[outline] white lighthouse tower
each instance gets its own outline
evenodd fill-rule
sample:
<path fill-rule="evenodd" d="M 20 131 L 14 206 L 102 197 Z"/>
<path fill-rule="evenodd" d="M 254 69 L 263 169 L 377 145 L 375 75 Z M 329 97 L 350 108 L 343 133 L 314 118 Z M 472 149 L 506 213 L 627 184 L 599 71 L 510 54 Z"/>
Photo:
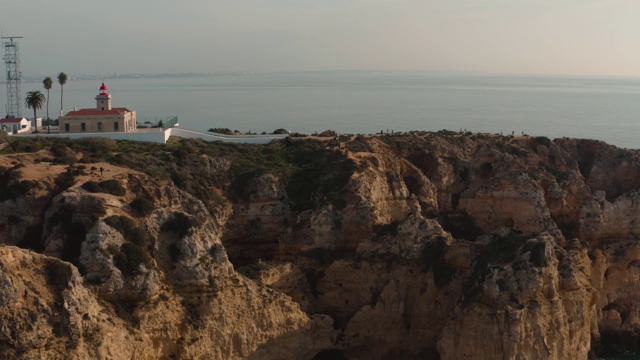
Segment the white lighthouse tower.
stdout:
<path fill-rule="evenodd" d="M 112 110 L 111 97 L 112 96 L 108 93 L 108 89 L 104 82 L 103 82 L 100 88 L 99 89 L 99 93 L 96 97 L 97 105 L 97 110 Z"/>

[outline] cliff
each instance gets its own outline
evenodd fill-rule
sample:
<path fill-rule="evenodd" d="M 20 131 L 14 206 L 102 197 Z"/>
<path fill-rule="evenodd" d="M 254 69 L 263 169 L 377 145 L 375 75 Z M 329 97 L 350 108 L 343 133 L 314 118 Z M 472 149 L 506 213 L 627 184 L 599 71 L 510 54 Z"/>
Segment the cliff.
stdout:
<path fill-rule="evenodd" d="M 640 260 L 638 237 L 640 155 L 636 151 L 616 148 L 598 141 L 470 134 L 414 132 L 396 135 L 341 137 L 342 148 L 315 139 L 291 139 L 263 146 L 222 144 L 172 139 L 166 147 L 91 139 L 83 141 L 15 140 L 0 158 L 0 318 L 0 358 L 221 359 L 321 359 L 336 358 L 405 359 L 584 358 L 604 351 L 637 349 Z"/>

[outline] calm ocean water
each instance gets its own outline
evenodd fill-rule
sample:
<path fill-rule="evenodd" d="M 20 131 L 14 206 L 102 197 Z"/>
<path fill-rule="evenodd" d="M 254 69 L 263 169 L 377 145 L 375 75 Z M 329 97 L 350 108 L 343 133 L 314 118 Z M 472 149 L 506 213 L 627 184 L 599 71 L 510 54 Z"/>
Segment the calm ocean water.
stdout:
<path fill-rule="evenodd" d="M 177 115 L 183 128 L 206 130 L 213 127 L 225 127 L 234 130 L 260 132 L 283 128 L 304 133 L 333 129 L 343 133 L 369 133 L 389 130 L 398 131 L 420 130 L 435 131 L 442 129 L 511 133 L 558 137 L 595 138 L 623 147 L 640 148 L 640 78 L 529 77 L 515 76 L 449 75 L 419 72 L 314 72 L 259 75 L 225 75 L 202 77 L 137 79 L 109 79 L 105 81 L 113 97 L 113 105 L 137 110 L 139 122 L 159 116 Z M 64 91 L 65 110 L 93 106 L 101 80 L 68 81 Z M 56 117 L 60 107 L 59 86 L 56 82 L 51 92 L 50 117 Z M 44 91 L 40 82 L 22 83 L 22 92 L 39 89 Z M 0 90 L 0 103 L 6 102 L 5 87 L 2 83 Z"/>

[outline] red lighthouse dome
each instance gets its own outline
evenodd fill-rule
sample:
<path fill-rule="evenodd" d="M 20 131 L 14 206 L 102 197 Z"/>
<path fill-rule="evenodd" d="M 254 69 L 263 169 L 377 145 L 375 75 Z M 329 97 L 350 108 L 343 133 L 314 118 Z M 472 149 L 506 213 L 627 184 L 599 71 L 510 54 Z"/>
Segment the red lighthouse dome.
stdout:
<path fill-rule="evenodd" d="M 100 88 L 99 89 L 99 94 L 102 95 L 108 95 L 108 90 L 107 86 L 103 82 Z"/>

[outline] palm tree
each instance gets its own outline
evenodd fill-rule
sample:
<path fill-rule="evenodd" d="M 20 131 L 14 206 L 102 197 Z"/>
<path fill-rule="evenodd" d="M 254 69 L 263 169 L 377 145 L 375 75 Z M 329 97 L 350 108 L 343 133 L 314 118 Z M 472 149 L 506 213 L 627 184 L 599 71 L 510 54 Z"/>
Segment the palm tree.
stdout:
<path fill-rule="evenodd" d="M 62 117 L 63 113 L 63 87 L 67 80 L 67 76 L 64 72 L 60 72 L 57 77 L 58 81 L 61 86 L 61 105 L 60 114 Z"/>
<path fill-rule="evenodd" d="M 47 115 L 47 122 L 49 119 L 49 92 L 52 87 L 52 79 L 49 77 L 45 77 L 43 80 L 43 85 L 44 87 L 47 91 L 47 103 L 46 107 Z"/>
<path fill-rule="evenodd" d="M 33 91 L 26 92 L 26 96 L 24 101 L 27 108 L 33 108 L 34 112 L 34 116 L 35 132 L 39 131 L 38 130 L 37 125 L 37 121 L 36 110 L 41 109 L 43 105 L 45 100 L 45 96 L 40 91 L 37 90 Z"/>

